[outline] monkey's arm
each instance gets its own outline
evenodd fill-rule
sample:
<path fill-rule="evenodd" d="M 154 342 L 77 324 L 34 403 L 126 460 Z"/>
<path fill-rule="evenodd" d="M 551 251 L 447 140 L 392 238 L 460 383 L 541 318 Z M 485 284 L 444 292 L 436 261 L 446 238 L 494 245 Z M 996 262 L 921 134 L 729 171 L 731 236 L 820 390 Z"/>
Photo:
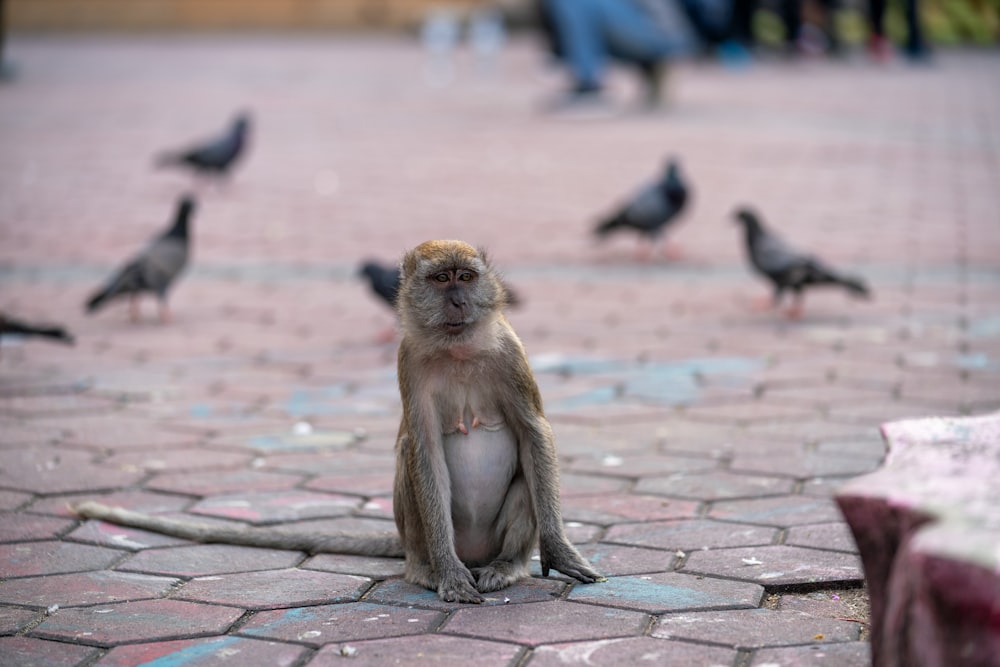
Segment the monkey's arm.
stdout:
<path fill-rule="evenodd" d="M 203 543 L 217 543 L 300 551 L 311 553 L 332 553 L 370 556 L 403 557 L 404 553 L 398 536 L 390 533 L 353 535 L 338 533 L 331 534 L 288 532 L 265 528 L 220 526 L 150 515 L 110 506 L 92 501 L 85 501 L 71 508 L 79 516 L 146 530 Z"/>
<path fill-rule="evenodd" d="M 571 543 L 565 533 L 560 508 L 558 459 L 551 427 L 543 414 L 541 398 L 526 359 L 522 353 L 523 367 L 516 370 L 516 377 L 523 378 L 513 400 L 515 404 L 508 411 L 508 419 L 517 425 L 521 463 L 530 490 L 531 500 L 539 529 L 539 545 L 542 575 L 547 577 L 551 568 L 585 583 L 592 583 L 607 580 L 592 568 Z"/>

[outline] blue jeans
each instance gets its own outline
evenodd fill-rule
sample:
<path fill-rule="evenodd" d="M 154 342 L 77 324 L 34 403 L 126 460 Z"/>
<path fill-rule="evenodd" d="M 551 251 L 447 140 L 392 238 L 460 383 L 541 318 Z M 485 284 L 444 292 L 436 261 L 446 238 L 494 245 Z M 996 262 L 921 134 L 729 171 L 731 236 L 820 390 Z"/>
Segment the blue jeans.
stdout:
<path fill-rule="evenodd" d="M 557 33 L 563 57 L 573 74 L 579 87 L 599 87 L 608 58 L 612 58 L 639 65 L 649 64 L 687 50 L 690 46 L 682 35 L 670 35 L 653 22 L 645 13 L 629 0 L 544 0 Z"/>

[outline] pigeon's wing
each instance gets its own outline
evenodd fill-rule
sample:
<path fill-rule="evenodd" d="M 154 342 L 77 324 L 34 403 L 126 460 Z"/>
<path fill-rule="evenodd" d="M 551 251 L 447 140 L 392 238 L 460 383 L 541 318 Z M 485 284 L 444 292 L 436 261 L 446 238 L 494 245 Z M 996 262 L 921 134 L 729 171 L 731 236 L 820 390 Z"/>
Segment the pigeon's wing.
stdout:
<path fill-rule="evenodd" d="M 637 229 L 648 232 L 653 232 L 659 229 L 674 213 L 673 207 L 658 184 L 654 184 L 647 187 L 638 192 L 626 209 L 624 217 L 626 224 Z"/>
<path fill-rule="evenodd" d="M 164 237 L 154 242 L 136 263 L 141 274 L 142 283 L 144 288 L 163 296 L 173 281 L 183 269 L 187 263 L 188 253 L 187 245 L 183 240 L 173 237 Z"/>
<path fill-rule="evenodd" d="M 769 274 L 782 273 L 810 259 L 799 253 L 786 244 L 782 239 L 773 234 L 763 233 L 755 241 L 751 249 L 753 263 L 763 272 Z"/>

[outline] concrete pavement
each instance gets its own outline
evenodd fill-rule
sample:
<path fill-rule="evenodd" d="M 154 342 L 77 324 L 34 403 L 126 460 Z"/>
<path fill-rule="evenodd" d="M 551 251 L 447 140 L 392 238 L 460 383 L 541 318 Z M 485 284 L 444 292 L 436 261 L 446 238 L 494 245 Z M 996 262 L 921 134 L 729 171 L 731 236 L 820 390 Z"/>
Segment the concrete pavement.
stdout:
<path fill-rule="evenodd" d="M 0 665 L 209 665 L 235 658 L 242 665 L 367 664 L 598 665 L 865 665 L 868 660 L 866 609 L 859 558 L 831 495 L 845 479 L 876 469 L 885 453 L 878 424 L 908 416 L 973 414 L 1000 408 L 1000 90 L 997 52 L 943 52 L 932 67 L 845 62 L 763 63 L 736 73 L 711 64 L 683 64 L 673 76 L 669 111 L 637 111 L 635 83 L 622 71 L 611 82 L 620 114 L 588 122 L 544 115 L 538 110 L 561 83 L 529 42 L 515 42 L 493 73 L 461 58 L 450 84 L 440 85 L 414 42 L 392 37 L 19 38 L 9 44 L 19 79 L 0 88 L 0 308 L 25 318 L 61 321 L 78 337 L 72 349 L 33 340 L 4 340 L 0 352 Z M 312 529 L 391 529 L 392 446 L 399 415 L 392 346 L 375 341 L 393 317 L 353 274 L 362 258 L 389 260 L 428 238 L 459 238 L 487 247 L 525 303 L 510 315 L 531 356 L 562 457 L 563 514 L 572 538 L 610 581 L 585 587 L 557 576 L 530 579 L 474 607 L 439 602 L 432 593 L 401 582 L 402 561 L 200 545 L 72 517 L 67 504 L 89 497 L 147 512 Z M 791 241 L 867 278 L 876 298 L 860 303 L 834 291 L 809 295 L 801 322 L 750 307 L 767 288 L 748 273 L 731 211 L 750 203 Z M 113 268 L 165 226 L 177 196 L 193 188 L 199 198 L 192 267 L 172 295 L 174 323 L 129 322 L 124 303 L 86 318 L 82 302 Z M 631 237 L 596 245 L 588 229 L 638 184 L 657 173 L 667 154 L 679 156 L 695 187 L 691 209 L 673 235 L 683 259 L 637 264 Z M 183 173 L 152 169 L 155 153 L 215 133 L 240 108 L 256 119 L 250 155 L 229 184 L 197 183 Z"/>

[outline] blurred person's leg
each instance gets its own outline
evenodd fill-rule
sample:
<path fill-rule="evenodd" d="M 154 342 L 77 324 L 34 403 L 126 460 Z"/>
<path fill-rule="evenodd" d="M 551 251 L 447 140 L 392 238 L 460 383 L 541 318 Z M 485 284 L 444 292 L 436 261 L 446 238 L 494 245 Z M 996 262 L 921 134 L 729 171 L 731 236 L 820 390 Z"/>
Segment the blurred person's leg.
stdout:
<path fill-rule="evenodd" d="M 613 57 L 639 66 L 646 70 L 652 68 L 663 59 L 683 51 L 689 46 L 684 40 L 668 34 L 662 30 L 635 4 L 626 0 L 547 0 L 567 62 L 575 81 L 575 90 L 579 93 L 597 92 L 601 89 L 608 58 Z"/>
<path fill-rule="evenodd" d="M 905 16 L 907 27 L 907 39 L 905 47 L 905 51 L 908 57 L 912 59 L 925 59 L 929 54 L 928 49 L 923 34 L 918 0 L 905 0 Z"/>
<path fill-rule="evenodd" d="M 780 9 L 781 17 L 785 33 L 785 46 L 789 54 L 794 54 L 797 50 L 801 34 L 802 16 L 802 0 L 782 0 L 780 4 Z"/>
<path fill-rule="evenodd" d="M 890 55 L 890 49 L 884 33 L 884 18 L 886 7 L 886 0 L 869 0 L 868 7 L 868 14 L 870 34 L 868 47 L 871 55 L 876 59 L 880 61 L 884 61 L 888 59 Z"/>

